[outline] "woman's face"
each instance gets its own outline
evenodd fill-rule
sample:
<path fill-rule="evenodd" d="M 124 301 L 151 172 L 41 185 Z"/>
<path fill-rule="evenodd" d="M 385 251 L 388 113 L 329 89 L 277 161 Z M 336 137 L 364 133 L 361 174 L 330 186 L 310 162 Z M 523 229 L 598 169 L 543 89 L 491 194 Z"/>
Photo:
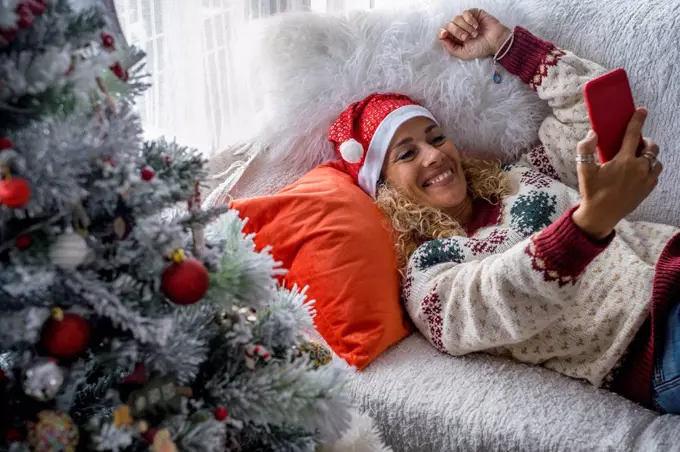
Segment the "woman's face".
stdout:
<path fill-rule="evenodd" d="M 459 152 L 455 146 L 444 134 L 441 128 L 427 117 L 416 117 L 402 124 L 392 138 L 383 164 L 382 175 L 391 185 L 401 190 L 417 202 L 444 210 L 453 208 L 461 204 L 467 197 L 467 186 Z"/>

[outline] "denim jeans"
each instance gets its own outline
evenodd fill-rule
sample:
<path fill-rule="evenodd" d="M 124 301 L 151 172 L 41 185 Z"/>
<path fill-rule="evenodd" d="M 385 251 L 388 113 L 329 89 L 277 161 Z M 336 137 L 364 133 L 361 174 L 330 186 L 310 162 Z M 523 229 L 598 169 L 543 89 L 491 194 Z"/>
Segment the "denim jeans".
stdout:
<path fill-rule="evenodd" d="M 667 320 L 667 329 L 662 348 L 655 358 L 653 382 L 653 400 L 656 406 L 666 413 L 680 414 L 680 301 L 672 309 Z"/>

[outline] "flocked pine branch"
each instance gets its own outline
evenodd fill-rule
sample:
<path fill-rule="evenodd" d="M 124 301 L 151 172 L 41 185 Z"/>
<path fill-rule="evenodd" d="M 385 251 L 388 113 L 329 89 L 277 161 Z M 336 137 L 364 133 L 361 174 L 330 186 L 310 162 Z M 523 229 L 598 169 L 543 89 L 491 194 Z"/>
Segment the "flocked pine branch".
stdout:
<path fill-rule="evenodd" d="M 309 371 L 308 367 L 300 363 L 274 363 L 257 369 L 252 373 L 243 373 L 232 379 L 225 379 L 218 377 L 207 384 L 207 390 L 230 410 L 237 419 L 258 424 L 275 426 L 296 425 L 310 432 L 319 432 L 324 439 L 336 439 L 347 427 L 349 420 L 347 410 L 350 404 L 349 400 L 340 390 L 344 388 L 345 380 L 344 368 L 333 365 L 324 366 L 315 371 Z M 326 413 L 345 413 L 341 416 L 325 416 Z"/>
<path fill-rule="evenodd" d="M 61 432 L 53 443 L 66 450 L 137 451 L 167 447 L 181 451 L 268 450 L 311 450 L 317 443 L 335 439 L 348 423 L 344 366 L 309 364 L 313 354 L 306 357 L 304 333 L 311 328 L 313 311 L 304 290 L 280 288 L 277 278 L 285 273 L 268 248 L 257 250 L 253 235 L 244 234 L 245 221 L 226 206 L 201 211 L 196 195 L 205 176 L 205 161 L 200 153 L 164 139 L 143 143 L 141 121 L 131 100 L 146 86 L 139 52 L 111 34 L 100 4 L 74 10 L 68 0 L 0 0 L 0 301 L 0 451 L 29 451 L 50 432 Z"/>
<path fill-rule="evenodd" d="M 244 427 L 241 441 L 243 447 L 247 450 L 265 450 L 273 452 L 313 452 L 316 448 L 316 441 L 313 434 L 298 427 L 278 426 L 267 427 L 253 424 L 250 424 Z"/>
<path fill-rule="evenodd" d="M 300 343 L 302 333 L 312 331 L 314 327 L 313 320 L 315 313 L 313 306 L 313 300 L 307 301 L 306 289 L 300 290 L 296 284 L 292 289 L 288 290 L 282 287 L 278 287 L 272 300 L 260 315 L 260 320 L 253 330 L 256 341 L 270 348 L 277 348 L 288 347 L 292 344 Z"/>
<path fill-rule="evenodd" d="M 237 211 L 229 211 L 209 225 L 206 231 L 206 240 L 223 242 L 225 247 L 220 270 L 212 277 L 210 298 L 220 300 L 224 303 L 237 302 L 244 303 L 253 308 L 260 308 L 272 300 L 277 284 L 274 278 L 278 275 L 285 274 L 285 270 L 281 269 L 279 264 L 269 252 L 271 248 L 266 248 L 259 253 L 253 252 L 256 247 L 252 235 L 243 235 L 244 222 L 238 216 Z"/>

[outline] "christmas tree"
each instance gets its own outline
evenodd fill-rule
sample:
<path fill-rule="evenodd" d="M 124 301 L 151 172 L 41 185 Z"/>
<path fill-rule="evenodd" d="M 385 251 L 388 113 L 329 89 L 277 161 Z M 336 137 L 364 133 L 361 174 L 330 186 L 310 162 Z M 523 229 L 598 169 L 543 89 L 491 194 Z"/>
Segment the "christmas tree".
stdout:
<path fill-rule="evenodd" d="M 349 420 L 345 368 L 330 360 L 326 350 L 304 339 L 302 332 L 313 327 L 313 312 L 303 290 L 286 290 L 277 282 L 283 273 L 267 249 L 256 251 L 252 236 L 243 235 L 243 221 L 226 207 L 201 210 L 199 193 L 205 163 L 198 153 L 167 141 L 144 142 L 133 100 L 145 87 L 140 53 L 126 45 L 98 5 L 77 8 L 66 0 L 1 0 L 0 5 L 0 345 L 0 450 L 22 451 L 129 450 L 177 451 L 258 450 L 308 451 L 341 435 Z"/>

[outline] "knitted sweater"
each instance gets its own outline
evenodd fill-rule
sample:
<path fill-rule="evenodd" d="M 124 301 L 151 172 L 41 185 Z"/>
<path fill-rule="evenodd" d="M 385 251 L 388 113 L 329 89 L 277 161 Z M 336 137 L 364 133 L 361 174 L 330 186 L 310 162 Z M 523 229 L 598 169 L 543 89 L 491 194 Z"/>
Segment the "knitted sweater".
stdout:
<path fill-rule="evenodd" d="M 418 248 L 410 260 L 403 288 L 405 306 L 418 329 L 441 351 L 456 356 L 474 352 L 482 352 L 511 357 L 521 362 L 540 365 L 571 377 L 586 380 L 596 386 L 611 382 L 614 369 L 622 365 L 624 356 L 635 339 L 638 344 L 634 360 L 625 364 L 632 375 L 642 376 L 642 388 L 637 388 L 632 379 L 618 391 L 641 403 L 650 404 L 653 342 L 649 324 L 656 265 L 666 246 L 679 231 L 673 227 L 649 223 L 621 221 L 611 236 L 602 241 L 592 241 L 572 222 L 571 214 L 579 202 L 574 157 L 577 142 L 587 134 L 589 122 L 582 95 L 582 84 L 605 71 L 601 66 L 553 46 L 517 26 L 513 48 L 501 62 L 508 71 L 519 76 L 552 108 L 552 114 L 544 120 L 539 130 L 540 145 L 526 154 L 519 163 L 505 167 L 512 191 L 494 206 L 482 201 L 475 201 L 473 223 L 467 226 L 468 237 L 454 237 L 426 242 Z M 664 275 L 674 281 L 680 279 L 680 265 L 673 264 L 676 252 L 667 250 L 672 269 Z M 667 309 L 669 292 L 662 290 L 656 296 L 662 309 Z M 657 334 L 664 322 L 655 323 Z"/>

